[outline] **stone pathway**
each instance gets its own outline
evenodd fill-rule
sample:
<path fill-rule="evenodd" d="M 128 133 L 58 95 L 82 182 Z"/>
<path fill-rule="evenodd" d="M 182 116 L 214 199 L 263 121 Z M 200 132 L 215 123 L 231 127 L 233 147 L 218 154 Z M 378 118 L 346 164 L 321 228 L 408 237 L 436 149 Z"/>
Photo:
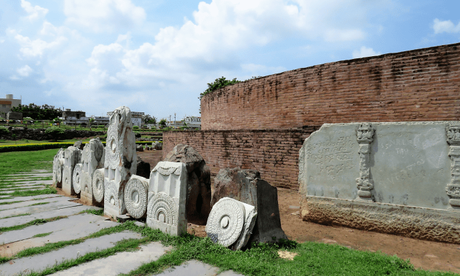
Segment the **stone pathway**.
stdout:
<path fill-rule="evenodd" d="M 115 226 L 120 224 L 109 220 L 105 217 L 81 212 L 87 210 L 98 210 L 98 207 L 84 205 L 71 201 L 75 199 L 55 194 L 47 194 L 43 195 L 15 197 L 0 196 L 0 257 L 12 257 L 25 249 L 43 246 L 47 244 L 84 238 L 103 229 Z M 120 241 L 127 239 L 141 239 L 141 234 L 130 231 L 123 231 L 85 240 L 81 243 L 65 246 L 56 250 L 27 257 L 13 259 L 0 265 L 0 276 L 7 275 L 26 275 L 31 272 L 40 272 L 47 268 L 76 259 L 86 254 L 112 248 Z M 137 251 L 119 252 L 106 258 L 96 259 L 56 273 L 51 275 L 116 275 L 129 272 L 136 269 L 143 264 L 155 261 L 173 248 L 163 246 L 157 242 L 141 245 Z M 48 172 L 20 174 L 15 176 L 0 176 L 0 193 L 11 194 L 14 190 L 43 189 L 53 181 L 47 180 L 39 180 L 52 175 Z M 216 275 L 220 269 L 197 261 L 192 260 L 174 268 L 170 268 L 157 275 L 184 275 L 188 276 L 201 275 Z M 20 226 L 38 219 L 49 219 L 46 223 L 28 226 L 22 229 L 12 230 L 7 228 Z M 218 275 L 227 276 L 241 275 L 230 271 L 226 271 Z M 4 183 L 9 181 L 13 182 L 9 186 Z M 141 221 L 135 224 L 142 225 Z"/>

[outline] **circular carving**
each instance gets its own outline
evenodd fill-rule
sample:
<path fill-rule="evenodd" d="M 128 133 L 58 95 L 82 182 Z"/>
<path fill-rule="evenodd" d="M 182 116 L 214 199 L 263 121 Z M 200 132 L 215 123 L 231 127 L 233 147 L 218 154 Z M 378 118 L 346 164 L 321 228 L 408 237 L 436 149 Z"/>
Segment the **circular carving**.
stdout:
<path fill-rule="evenodd" d="M 124 193 L 124 197 L 126 208 L 129 214 L 133 217 L 137 219 L 144 217 L 147 211 L 147 206 L 148 200 L 147 196 L 148 192 L 148 183 L 146 182 L 145 184 L 139 179 L 132 177 L 126 184 Z"/>
<path fill-rule="evenodd" d="M 109 126 L 109 127 L 107 135 L 107 147 L 111 150 L 106 150 L 106 166 L 113 169 L 119 166 L 121 158 L 121 154 L 120 150 L 122 149 L 119 145 L 120 141 L 120 137 L 118 137 L 118 131 L 119 123 L 115 122 Z"/>
<path fill-rule="evenodd" d="M 77 195 L 80 194 L 81 190 L 82 170 L 82 165 L 83 164 L 79 163 L 77 164 L 76 164 L 73 171 L 72 180 L 73 189 Z"/>
<path fill-rule="evenodd" d="M 93 195 L 96 202 L 100 203 L 104 202 L 104 169 L 99 169 L 94 171 L 93 175 L 92 186 Z"/>
<path fill-rule="evenodd" d="M 207 234 L 213 242 L 218 243 L 226 247 L 231 245 L 237 241 L 243 228 L 245 215 L 245 209 L 238 201 L 230 198 L 222 198 L 214 205 L 209 215 L 206 227 Z"/>
<path fill-rule="evenodd" d="M 177 215 L 176 211 L 174 207 L 177 205 L 172 198 L 164 193 L 160 192 L 160 193 L 155 194 L 152 199 L 151 197 L 152 203 L 148 205 L 151 206 L 149 212 L 148 217 L 156 221 L 167 224 L 177 226 Z"/>

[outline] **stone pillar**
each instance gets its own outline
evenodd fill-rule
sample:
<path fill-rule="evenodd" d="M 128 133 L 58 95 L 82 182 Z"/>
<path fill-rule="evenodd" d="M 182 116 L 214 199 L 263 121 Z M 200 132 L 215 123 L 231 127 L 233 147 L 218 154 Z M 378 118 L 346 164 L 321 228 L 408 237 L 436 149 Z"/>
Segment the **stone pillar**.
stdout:
<path fill-rule="evenodd" d="M 460 125 L 449 125 L 446 129 L 447 143 L 450 145 L 449 154 L 448 154 L 451 160 L 451 181 L 447 184 L 446 188 L 446 192 L 449 198 L 450 198 L 449 203 L 451 206 L 451 208 L 460 209 Z"/>
<path fill-rule="evenodd" d="M 370 176 L 370 163 L 369 158 L 371 149 L 371 145 L 375 131 L 370 123 L 362 123 L 357 130 L 356 134 L 359 145 L 360 167 L 360 176 L 356 179 L 358 191 L 357 193 L 358 195 L 357 200 L 366 200 L 373 201 L 372 192 L 370 191 L 374 188 L 373 182 Z"/>

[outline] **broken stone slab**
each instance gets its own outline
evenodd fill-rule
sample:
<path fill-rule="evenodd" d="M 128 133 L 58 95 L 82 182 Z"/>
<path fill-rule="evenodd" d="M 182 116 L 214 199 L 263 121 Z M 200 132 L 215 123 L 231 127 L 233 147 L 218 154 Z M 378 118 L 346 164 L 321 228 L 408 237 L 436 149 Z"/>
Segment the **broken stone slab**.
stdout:
<path fill-rule="evenodd" d="M 53 242 L 76 239 L 78 238 L 87 236 L 102 229 L 118 225 L 118 223 L 107 220 L 102 216 L 98 216 L 84 213 L 76 215 L 67 214 L 69 217 L 49 222 L 43 224 L 30 226 L 23 229 L 5 232 L 0 235 L 0 244 L 7 244 L 24 240 L 34 238 L 32 239 L 38 239 L 39 242 Z M 37 238 L 32 237 L 38 234 L 49 233 L 52 232 L 51 234 L 45 237 Z M 77 208 L 68 208 L 72 210 Z"/>
<path fill-rule="evenodd" d="M 104 214 L 115 218 L 119 215 L 125 214 L 126 210 L 123 193 L 125 185 L 132 175 L 136 174 L 137 164 L 137 158 L 134 132 L 132 131 L 131 112 L 128 107 L 123 106 L 114 110 L 110 118 L 107 134 L 107 138 L 104 167 Z"/>
<path fill-rule="evenodd" d="M 152 142 L 152 148 L 156 150 L 162 150 L 163 146 L 163 143 L 159 142 Z"/>
<path fill-rule="evenodd" d="M 127 183 L 125 187 L 124 195 L 124 199 L 127 211 L 132 218 L 139 219 L 145 217 L 147 213 L 149 183 L 149 179 L 137 175 L 133 175 Z"/>
<path fill-rule="evenodd" d="M 83 150 L 84 146 L 85 146 L 82 141 L 83 140 L 79 140 L 75 142 L 73 146 L 79 149 L 79 150 Z"/>
<path fill-rule="evenodd" d="M 73 187 L 72 180 L 73 172 L 75 165 L 79 163 L 80 161 L 81 155 L 81 151 L 75 147 L 71 146 L 65 150 L 65 158 L 63 171 L 62 190 L 65 194 L 70 195 L 76 195 L 75 191 Z"/>
<path fill-rule="evenodd" d="M 91 188 L 92 198 L 93 198 L 95 203 L 94 205 L 102 206 L 104 205 L 105 183 L 105 179 L 104 174 L 105 170 L 106 169 L 102 168 L 100 169 L 96 169 L 93 174 L 92 181 L 92 190 Z"/>
<path fill-rule="evenodd" d="M 82 154 L 81 163 L 82 161 L 81 184 L 81 192 L 80 197 L 83 203 L 91 205 L 98 205 L 96 200 L 94 199 L 92 185 L 93 179 L 93 175 L 96 170 L 104 167 L 104 159 L 105 151 L 104 147 L 99 138 L 93 138 L 87 143 L 83 149 Z"/>
<path fill-rule="evenodd" d="M 272 186 L 267 182 L 261 179 L 259 171 L 253 170 L 244 170 L 238 168 L 231 168 L 221 169 L 217 175 L 214 182 L 213 192 L 211 204 L 213 205 L 219 200 L 224 197 L 229 197 L 256 207 L 257 215 L 257 221 L 253 230 L 253 233 L 250 238 L 249 244 L 256 242 L 276 242 L 282 239 L 288 239 L 281 227 L 278 201 L 277 188 Z"/>
<path fill-rule="evenodd" d="M 214 243 L 218 243 L 226 247 L 229 247 L 234 250 L 242 249 L 247 243 L 249 239 L 256 221 L 257 213 L 254 206 L 249 205 L 234 199 L 226 197 L 224 197 L 217 202 L 213 207 L 209 215 L 205 230 L 206 230 L 207 235 Z"/>
<path fill-rule="evenodd" d="M 196 276 L 212 276 L 216 275 L 220 270 L 220 269 L 199 261 L 195 260 L 191 260 L 186 262 L 179 266 L 172 267 L 167 269 L 163 272 L 159 274 L 154 274 L 160 276 L 175 276 L 179 275 Z M 223 276 L 242 276 L 244 275 L 236 273 L 230 270 L 218 274 L 218 275 Z"/>
<path fill-rule="evenodd" d="M 126 274 L 146 263 L 149 263 L 157 260 L 164 254 L 172 248 L 166 247 L 158 242 L 153 242 L 145 245 L 141 245 L 139 251 L 125 252 L 120 252 L 103 259 L 97 259 L 87 263 L 84 263 L 66 270 L 58 272 L 52 275 L 59 276 L 75 276 L 80 275 L 84 276 L 91 275 L 118 275 L 122 273 Z"/>
<path fill-rule="evenodd" d="M 81 188 L 82 170 L 82 165 L 83 164 L 79 163 L 75 165 L 72 176 L 72 180 L 73 190 L 74 190 L 76 195 L 79 196 L 81 192 Z"/>
<path fill-rule="evenodd" d="M 63 171 L 65 160 L 65 150 L 61 147 L 55 156 L 54 155 L 53 166 L 53 175 L 52 173 L 53 179 L 53 184 L 57 187 L 61 188 L 62 187 Z"/>
<path fill-rule="evenodd" d="M 81 204 L 69 201 L 60 201 L 56 202 L 52 202 L 44 205 L 40 205 L 26 206 L 18 208 L 5 210 L 0 211 L 0 218 L 9 217 L 21 214 L 31 214 L 48 211 L 56 210 L 64 208 L 80 206 Z M 0 226 L 1 224 L 1 219 L 0 221 Z"/>
<path fill-rule="evenodd" d="M 210 200 L 211 202 L 211 187 L 210 170 L 202 156 L 192 147 L 184 144 L 177 144 L 172 151 L 168 153 L 164 160 L 165 161 L 186 163 L 187 175 L 187 199 L 186 203 L 187 221 L 193 223 L 202 225 L 206 223 L 207 218 L 211 209 Z"/>
<path fill-rule="evenodd" d="M 152 228 L 160 230 L 171 235 L 180 235 L 186 232 L 187 225 L 186 212 L 186 199 L 187 177 L 186 165 L 182 163 L 160 161 L 152 171 L 150 176 L 148 194 L 147 221 L 147 225 Z"/>
<path fill-rule="evenodd" d="M 119 233 L 115 233 L 95 238 L 89 239 L 79 244 L 67 246 L 63 248 L 42 254 L 17 259 L 16 258 L 12 264 L 7 262 L 0 265 L 0 270 L 3 275 L 15 275 L 23 273 L 29 273 L 32 271 L 38 272 L 66 261 L 76 259 L 88 253 L 102 250 L 113 247 L 116 243 L 126 239 L 140 239 L 141 235 L 138 233 L 128 231 L 124 231 Z"/>

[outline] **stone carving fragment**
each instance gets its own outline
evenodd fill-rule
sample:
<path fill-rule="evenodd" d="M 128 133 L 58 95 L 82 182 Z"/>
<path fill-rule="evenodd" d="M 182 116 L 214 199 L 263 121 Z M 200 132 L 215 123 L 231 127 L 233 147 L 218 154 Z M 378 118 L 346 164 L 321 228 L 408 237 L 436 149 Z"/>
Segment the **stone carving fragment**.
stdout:
<path fill-rule="evenodd" d="M 124 196 L 125 203 L 127 211 L 131 217 L 138 219 L 145 217 L 147 212 L 147 211 L 149 180 L 143 177 L 137 175 L 133 175 L 127 183 L 125 187 Z"/>
<path fill-rule="evenodd" d="M 63 173 L 62 189 L 65 194 L 70 195 L 76 195 L 75 191 L 73 187 L 72 181 L 73 171 L 76 164 L 80 162 L 81 156 L 81 151 L 75 147 L 73 146 L 69 146 L 65 151 L 65 157 Z"/>
<path fill-rule="evenodd" d="M 72 176 L 72 183 L 74 191 L 76 195 L 80 195 L 81 189 L 81 179 L 82 165 L 83 164 L 79 163 L 75 165 Z"/>
<path fill-rule="evenodd" d="M 132 175 L 136 174 L 136 152 L 135 137 L 132 130 L 131 113 L 129 108 L 124 106 L 115 109 L 110 118 L 107 136 L 104 167 L 104 214 L 111 216 L 115 218 L 120 215 L 125 214 L 126 210 L 123 193 L 125 185 Z"/>
<path fill-rule="evenodd" d="M 53 162 L 53 185 L 60 188 L 62 187 L 62 181 L 63 177 L 62 177 L 65 159 L 64 157 L 65 155 L 65 150 L 61 147 L 55 156 Z"/>
<path fill-rule="evenodd" d="M 233 249 L 238 250 L 244 247 L 247 243 L 249 239 L 256 221 L 257 213 L 254 206 L 249 205 L 234 199 L 223 197 L 213 206 L 208 218 L 206 226 L 206 232 L 208 236 L 214 242 Z"/>
<path fill-rule="evenodd" d="M 104 155 L 105 151 L 104 147 L 99 138 L 95 138 L 90 140 L 83 148 L 81 161 L 82 165 L 81 178 L 81 195 L 80 197 L 82 201 L 87 204 L 93 205 L 97 204 L 93 196 L 93 190 L 92 185 L 94 172 L 96 169 L 103 168 L 104 162 Z"/>
<path fill-rule="evenodd" d="M 155 229 L 159 229 L 164 232 L 173 235 L 180 235 L 186 232 L 187 222 L 185 210 L 186 204 L 187 171 L 185 163 L 169 162 L 162 161 L 158 163 L 152 171 L 150 176 L 148 194 L 147 221 L 148 226 Z"/>
<path fill-rule="evenodd" d="M 96 169 L 93 174 L 92 183 L 92 194 L 95 201 L 97 203 L 100 205 L 104 203 L 104 195 L 105 191 L 104 184 L 104 168 L 100 168 L 102 169 Z"/>
<path fill-rule="evenodd" d="M 358 190 L 357 195 L 358 195 L 357 199 L 364 200 L 373 200 L 371 191 L 374 186 L 372 179 L 370 178 L 369 157 L 371 148 L 370 145 L 373 141 L 373 138 L 375 131 L 370 123 L 362 123 L 358 128 L 356 133 L 357 135 L 357 140 L 359 144 L 360 168 L 360 176 L 356 180 Z"/>
<path fill-rule="evenodd" d="M 449 184 L 447 184 L 446 191 L 449 198 L 449 203 L 453 209 L 460 209 L 460 125 L 449 125 L 446 129 L 447 143 L 450 145 L 449 150 L 449 156 L 451 160 L 451 180 Z"/>

